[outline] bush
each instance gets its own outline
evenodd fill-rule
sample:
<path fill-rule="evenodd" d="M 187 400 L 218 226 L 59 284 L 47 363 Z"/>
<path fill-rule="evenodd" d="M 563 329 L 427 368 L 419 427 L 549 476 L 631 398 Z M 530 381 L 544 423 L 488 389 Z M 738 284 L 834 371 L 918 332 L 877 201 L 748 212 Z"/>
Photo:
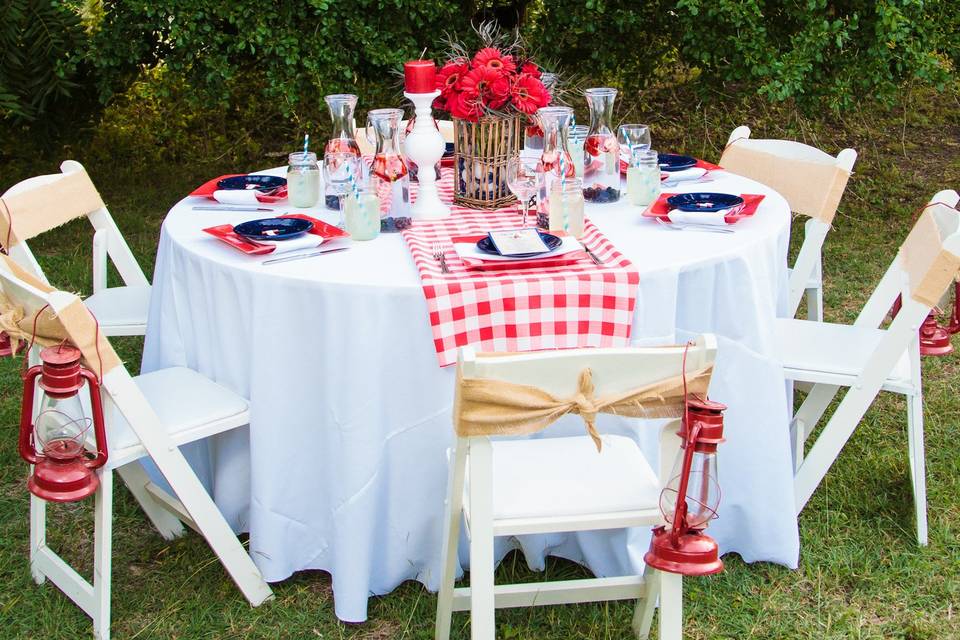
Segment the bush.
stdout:
<path fill-rule="evenodd" d="M 703 77 L 713 82 L 734 81 L 757 87 L 760 94 L 776 102 L 795 97 L 806 107 L 817 108 L 828 105 L 836 111 L 865 98 L 877 98 L 884 103 L 892 100 L 904 82 L 916 80 L 942 88 L 949 82 L 957 52 L 956 27 L 960 25 L 950 0 L 850 0 L 843 2 L 808 0 L 801 2 L 767 2 L 763 0 L 677 0 L 676 11 L 681 37 L 681 55 L 689 64 L 703 67 Z"/>
<path fill-rule="evenodd" d="M 19 121 L 32 121 L 56 106 L 62 106 L 67 98 L 77 98 L 83 85 L 89 81 L 85 61 L 87 38 L 78 8 L 74 3 L 45 0 L 6 0 L 0 7 L 0 118 Z"/>

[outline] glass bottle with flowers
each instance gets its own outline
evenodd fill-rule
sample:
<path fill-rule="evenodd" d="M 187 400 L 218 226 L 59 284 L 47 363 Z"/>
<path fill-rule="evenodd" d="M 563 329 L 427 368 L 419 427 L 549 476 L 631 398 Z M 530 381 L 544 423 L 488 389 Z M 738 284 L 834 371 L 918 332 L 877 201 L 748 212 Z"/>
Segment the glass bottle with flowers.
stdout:
<path fill-rule="evenodd" d="M 437 87 L 441 93 L 433 105 L 436 109 L 450 113 L 454 122 L 455 182 L 455 203 L 478 208 L 494 209 L 512 203 L 515 199 L 508 186 L 506 166 L 509 158 L 518 154 L 523 142 L 524 124 L 537 124 L 532 118 L 538 109 L 551 103 L 551 95 L 542 80 L 543 71 L 530 57 L 520 35 L 503 33 L 492 23 L 483 23 L 476 30 L 483 45 L 477 52 L 470 52 L 461 43 L 449 42 L 449 58 L 437 73 Z"/>

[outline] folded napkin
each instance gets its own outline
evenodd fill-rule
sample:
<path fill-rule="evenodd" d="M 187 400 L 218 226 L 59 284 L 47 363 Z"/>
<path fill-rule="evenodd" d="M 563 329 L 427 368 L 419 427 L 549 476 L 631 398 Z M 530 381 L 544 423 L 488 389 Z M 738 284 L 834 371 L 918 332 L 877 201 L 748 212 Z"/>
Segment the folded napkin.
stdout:
<path fill-rule="evenodd" d="M 212 197 L 218 202 L 223 204 L 238 205 L 249 205 L 258 206 L 260 202 L 257 196 L 257 190 L 217 190 L 213 192 Z"/>
<path fill-rule="evenodd" d="M 275 247 L 271 254 L 276 255 L 303 249 L 313 248 L 318 246 L 323 242 L 323 238 L 313 234 L 307 233 L 299 237 L 288 240 L 278 241 L 255 241 L 259 244 Z"/>
<path fill-rule="evenodd" d="M 678 209 L 671 210 L 666 216 L 669 221 L 676 224 L 692 224 L 723 225 L 727 224 L 727 216 L 735 215 L 739 210 L 743 208 L 743 204 L 738 206 L 714 212 L 692 212 L 682 211 Z"/>
<path fill-rule="evenodd" d="M 661 181 L 678 182 L 692 180 L 696 180 L 702 178 L 708 171 L 707 169 L 699 167 L 693 167 L 683 170 L 671 172 L 661 172 Z"/>

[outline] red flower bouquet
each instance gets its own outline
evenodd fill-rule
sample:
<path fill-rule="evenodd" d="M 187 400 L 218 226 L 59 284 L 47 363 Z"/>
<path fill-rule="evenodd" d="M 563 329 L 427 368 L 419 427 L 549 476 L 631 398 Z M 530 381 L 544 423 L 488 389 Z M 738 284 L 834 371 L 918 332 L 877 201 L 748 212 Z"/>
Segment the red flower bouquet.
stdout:
<path fill-rule="evenodd" d="M 518 64 L 513 55 L 494 47 L 483 47 L 470 59 L 463 57 L 454 58 L 445 63 L 437 74 L 437 88 L 441 93 L 433 105 L 436 109 L 450 113 L 452 117 L 476 123 L 484 115 L 509 115 L 521 113 L 529 116 L 550 103 L 551 96 L 541 79 L 541 69 L 533 62 L 528 60 Z"/>

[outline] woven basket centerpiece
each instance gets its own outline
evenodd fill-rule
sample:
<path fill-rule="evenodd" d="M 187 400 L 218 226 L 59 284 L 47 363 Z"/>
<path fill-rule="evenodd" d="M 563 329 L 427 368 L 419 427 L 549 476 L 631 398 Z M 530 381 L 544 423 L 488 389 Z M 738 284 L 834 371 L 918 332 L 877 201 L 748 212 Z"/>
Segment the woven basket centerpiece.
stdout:
<path fill-rule="evenodd" d="M 496 209 L 516 202 L 516 198 L 509 189 L 507 182 L 507 164 L 510 158 L 519 153 L 523 136 L 520 115 L 502 116 L 487 115 L 474 122 L 454 118 L 454 149 L 455 167 L 454 202 L 467 207 L 486 209 Z"/>

